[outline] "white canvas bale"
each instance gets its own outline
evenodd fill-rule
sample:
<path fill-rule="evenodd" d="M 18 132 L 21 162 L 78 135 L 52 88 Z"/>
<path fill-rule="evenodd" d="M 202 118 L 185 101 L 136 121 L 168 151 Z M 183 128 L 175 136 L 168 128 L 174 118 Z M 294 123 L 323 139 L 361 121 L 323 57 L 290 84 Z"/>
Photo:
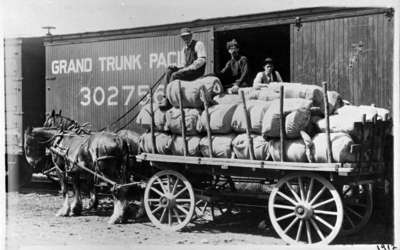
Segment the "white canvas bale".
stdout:
<path fill-rule="evenodd" d="M 181 81 L 182 93 L 182 104 L 184 108 L 199 108 L 203 107 L 203 103 L 200 97 L 200 88 L 204 85 L 205 89 L 206 100 L 211 101 L 214 96 L 221 93 L 223 90 L 220 80 L 216 77 L 210 76 L 199 78 L 193 81 L 189 81 L 175 80 L 169 83 L 167 87 L 166 93 L 168 101 L 175 107 L 179 107 L 179 86 L 178 82 Z"/>
<path fill-rule="evenodd" d="M 262 101 L 256 100 L 250 100 L 246 102 L 247 112 L 249 116 L 250 120 L 250 126 L 251 124 L 250 130 L 251 132 L 260 134 L 262 127 L 262 121 L 265 113 L 271 105 L 271 102 Z M 233 130 L 238 133 L 242 133 L 246 132 L 246 121 L 242 102 L 236 108 L 232 118 L 231 126 Z"/>
<path fill-rule="evenodd" d="M 224 135 L 212 136 L 211 138 L 213 150 L 213 157 L 222 158 L 231 158 L 232 152 L 232 141 L 236 135 L 232 134 L 228 134 L 230 135 Z M 200 141 L 200 148 L 201 154 L 205 157 L 209 157 L 209 148 L 208 137 L 203 137 Z"/>
<path fill-rule="evenodd" d="M 200 156 L 200 140 L 201 138 L 197 136 L 187 136 L 186 139 L 188 152 L 187 156 Z M 173 139 L 171 146 L 171 153 L 174 155 L 184 155 L 184 144 L 183 137 L 181 136 L 175 136 Z"/>
<path fill-rule="evenodd" d="M 233 151 L 238 159 L 250 159 L 249 146 L 247 134 L 241 134 L 237 136 L 236 136 L 232 142 Z M 269 157 L 269 142 L 267 141 L 261 136 L 256 135 L 252 135 L 254 155 L 256 160 L 267 160 Z"/>
<path fill-rule="evenodd" d="M 306 153 L 306 146 L 303 140 L 301 139 L 297 139 L 293 140 L 285 140 L 284 146 L 285 156 L 285 161 L 292 162 L 308 162 L 308 159 Z M 270 140 L 269 154 L 270 154 L 273 161 L 280 161 L 281 157 L 280 140 L 272 140 L 271 142 Z"/>
<path fill-rule="evenodd" d="M 355 130 L 355 126 L 354 126 L 356 122 L 361 122 L 362 120 L 362 114 L 358 113 L 343 113 L 339 114 L 329 115 L 330 127 L 330 132 L 334 133 L 338 132 L 342 132 L 350 134 L 354 134 L 356 132 Z M 326 132 L 326 120 L 327 119 L 323 118 L 316 122 L 317 128 L 318 126 L 319 131 L 324 132 Z"/>
<path fill-rule="evenodd" d="M 293 111 L 286 116 L 285 121 L 285 129 L 286 137 L 290 139 L 300 138 L 300 131 L 305 129 L 309 124 L 311 115 L 310 110 L 302 108 L 297 110 Z"/>
<path fill-rule="evenodd" d="M 156 149 L 156 153 L 163 154 L 170 154 L 170 149 L 172 141 L 172 137 L 171 136 L 164 133 L 155 132 L 155 137 Z M 140 145 L 140 150 L 143 152 L 152 153 L 152 144 L 151 133 L 144 133 L 140 138 L 139 147 Z"/>
<path fill-rule="evenodd" d="M 241 99 L 240 95 L 234 94 L 220 94 L 222 95 L 215 96 L 214 99 L 213 99 L 216 104 L 237 104 L 242 103 L 242 99 Z"/>
<path fill-rule="evenodd" d="M 234 113 L 237 106 L 237 104 L 216 104 L 218 105 L 214 105 L 209 108 L 209 116 L 211 132 L 217 134 L 227 134 L 231 132 L 232 131 L 231 124 L 233 113 Z M 206 112 L 203 112 L 201 116 L 201 124 L 199 127 L 199 131 L 206 131 Z"/>
<path fill-rule="evenodd" d="M 361 117 L 361 121 L 362 121 L 362 117 L 365 113 L 366 117 L 366 121 L 372 121 L 374 116 L 377 115 L 377 119 L 380 120 L 384 120 L 386 116 L 389 116 L 390 112 L 389 110 L 372 106 L 368 106 L 364 105 L 358 106 L 350 105 L 346 105 L 342 107 L 338 109 L 337 109 L 336 113 L 342 115 L 342 114 L 346 115 L 350 115 L 352 114 L 356 116 L 357 117 Z"/>
<path fill-rule="evenodd" d="M 344 133 L 331 133 L 330 135 L 332 148 L 333 162 L 356 162 L 356 153 L 350 153 L 351 147 L 354 143 L 352 139 L 348 134 Z M 314 156 L 315 162 L 328 162 L 327 155 L 327 141 L 325 133 L 320 133 L 315 135 L 313 139 L 314 149 Z"/>
<path fill-rule="evenodd" d="M 256 98 L 253 99 L 255 99 L 265 101 L 272 101 L 280 98 L 280 95 L 279 90 L 271 88 L 265 87 L 267 88 L 262 88 L 259 90 L 258 91 Z M 253 95 L 254 97 L 254 94 Z"/>
<path fill-rule="evenodd" d="M 184 111 L 185 119 L 186 135 L 194 135 L 199 134 L 197 130 L 199 125 L 198 126 L 199 121 L 200 123 L 201 111 L 197 109 L 184 108 L 183 111 Z M 167 111 L 166 112 L 166 127 L 171 133 L 180 135 L 182 134 L 182 130 L 181 121 L 182 120 L 181 115 L 180 109 L 176 108 L 172 108 Z"/>
<path fill-rule="evenodd" d="M 140 125 L 142 128 L 146 129 L 150 129 L 151 127 L 151 119 L 150 104 L 147 104 L 142 107 L 136 119 L 136 123 Z M 155 130 L 160 131 L 167 131 L 167 128 L 165 127 L 166 123 L 166 120 L 165 111 L 161 111 L 158 107 L 158 106 L 154 104 L 153 106 L 154 112 L 154 120 Z"/>
<path fill-rule="evenodd" d="M 280 99 L 271 102 L 271 104 L 267 111 L 265 112 L 262 123 L 262 128 L 261 132 L 264 137 L 280 137 Z M 291 98 L 287 99 L 284 99 L 284 105 L 283 110 L 284 116 L 293 111 L 300 110 L 309 110 L 312 104 L 311 100 L 302 99 L 298 98 Z M 296 123 L 290 122 L 291 126 Z"/>

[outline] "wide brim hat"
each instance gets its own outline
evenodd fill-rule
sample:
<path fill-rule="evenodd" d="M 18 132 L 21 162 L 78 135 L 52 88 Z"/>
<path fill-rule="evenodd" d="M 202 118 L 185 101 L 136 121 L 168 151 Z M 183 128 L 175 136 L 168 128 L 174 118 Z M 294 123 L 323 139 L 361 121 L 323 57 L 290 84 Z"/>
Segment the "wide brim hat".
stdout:
<path fill-rule="evenodd" d="M 189 28 L 182 28 L 180 32 L 180 36 L 182 36 L 191 35 L 192 33 L 191 29 Z"/>
<path fill-rule="evenodd" d="M 273 64 L 273 62 L 272 58 L 268 57 L 264 60 L 264 65 L 263 63 L 264 67 L 266 64 Z"/>

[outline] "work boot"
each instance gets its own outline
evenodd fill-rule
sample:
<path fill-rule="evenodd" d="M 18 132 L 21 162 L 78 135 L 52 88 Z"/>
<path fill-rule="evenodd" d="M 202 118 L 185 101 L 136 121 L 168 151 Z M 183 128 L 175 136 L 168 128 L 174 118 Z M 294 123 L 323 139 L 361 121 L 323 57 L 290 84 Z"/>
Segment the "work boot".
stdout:
<path fill-rule="evenodd" d="M 167 98 L 164 96 L 159 100 L 158 101 L 158 106 L 160 110 L 164 111 L 170 109 L 172 106 L 169 102 Z"/>

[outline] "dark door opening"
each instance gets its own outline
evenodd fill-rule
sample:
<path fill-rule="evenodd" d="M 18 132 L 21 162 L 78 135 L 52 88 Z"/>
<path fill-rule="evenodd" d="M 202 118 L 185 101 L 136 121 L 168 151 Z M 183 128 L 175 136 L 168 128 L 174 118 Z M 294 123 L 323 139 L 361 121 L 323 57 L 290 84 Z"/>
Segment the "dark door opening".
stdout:
<path fill-rule="evenodd" d="M 226 43 L 234 38 L 238 41 L 240 48 L 240 53 L 248 58 L 250 71 L 250 81 L 249 85 L 252 86 L 253 81 L 257 73 L 264 70 L 263 67 L 263 62 L 266 57 L 270 57 L 274 60 L 275 68 L 281 75 L 284 81 L 290 82 L 290 25 L 281 25 L 277 26 L 272 26 L 235 30 L 223 31 L 215 33 L 215 59 L 215 71 L 221 70 L 230 58 L 230 56 L 226 48 Z"/>

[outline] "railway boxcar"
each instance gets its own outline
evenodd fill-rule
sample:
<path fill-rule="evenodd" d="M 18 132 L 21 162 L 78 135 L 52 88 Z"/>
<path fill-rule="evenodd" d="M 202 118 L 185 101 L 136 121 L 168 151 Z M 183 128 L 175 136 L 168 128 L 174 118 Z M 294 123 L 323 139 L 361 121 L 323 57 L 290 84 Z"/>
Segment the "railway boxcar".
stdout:
<path fill-rule="evenodd" d="M 323 7 L 291 10 L 241 16 L 218 18 L 188 22 L 138 28 L 53 36 L 46 38 L 46 110 L 61 109 L 65 115 L 81 122 L 91 122 L 95 130 L 109 125 L 138 101 L 165 70 L 168 65 L 181 62 L 183 41 L 177 36 L 181 27 L 191 27 L 195 33 L 194 38 L 204 41 L 207 51 L 207 74 L 223 67 L 229 57 L 224 44 L 233 37 L 239 41 L 242 54 L 248 57 L 252 76 L 261 70 L 262 61 L 267 56 L 273 57 L 284 81 L 318 84 L 326 80 L 330 88 L 343 94 L 344 98 L 357 105 L 374 103 L 379 106 L 391 109 L 392 101 L 393 8 L 329 8 Z M 118 127 L 128 124 L 134 114 L 121 120 Z M 135 128 L 136 124 L 130 123 L 128 128 Z"/>
<path fill-rule="evenodd" d="M 5 72 L 4 76 L 5 84 L 5 101 L 6 157 L 6 168 L 7 168 L 9 188 L 13 189 L 28 180 L 29 180 L 32 173 L 29 165 L 26 163 L 23 152 L 23 131 L 29 126 L 40 126 L 43 124 L 45 112 L 45 81 L 44 77 L 45 67 L 45 50 L 42 37 L 32 37 L 28 38 L 13 38 L 5 39 L 4 44 L 4 52 Z"/>

